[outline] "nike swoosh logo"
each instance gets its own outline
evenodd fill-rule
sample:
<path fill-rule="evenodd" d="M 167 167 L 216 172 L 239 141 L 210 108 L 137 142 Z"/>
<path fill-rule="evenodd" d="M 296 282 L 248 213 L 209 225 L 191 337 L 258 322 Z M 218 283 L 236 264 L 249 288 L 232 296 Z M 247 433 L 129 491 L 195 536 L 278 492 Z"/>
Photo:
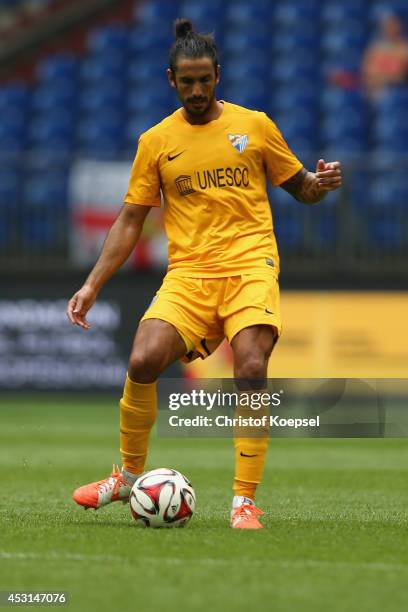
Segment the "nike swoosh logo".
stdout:
<path fill-rule="evenodd" d="M 273 312 L 267 309 L 265 309 L 265 312 L 268 314 L 275 314 Z"/>
<path fill-rule="evenodd" d="M 177 154 L 172 156 L 173 155 L 168 154 L 167 158 L 169 162 L 173 160 L 179 156 L 186 151 L 183 151 Z"/>
<path fill-rule="evenodd" d="M 258 456 L 257 454 L 253 454 L 251 455 L 245 454 L 242 452 L 240 452 L 240 455 L 243 457 L 254 457 Z"/>

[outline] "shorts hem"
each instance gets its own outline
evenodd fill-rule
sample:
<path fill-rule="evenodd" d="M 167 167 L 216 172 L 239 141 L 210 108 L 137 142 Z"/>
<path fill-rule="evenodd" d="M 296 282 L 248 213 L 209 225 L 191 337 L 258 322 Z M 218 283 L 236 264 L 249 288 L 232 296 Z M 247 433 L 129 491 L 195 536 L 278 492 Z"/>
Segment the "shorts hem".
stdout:
<path fill-rule="evenodd" d="M 252 320 L 239 324 L 235 327 L 234 327 L 232 332 L 225 336 L 230 344 L 237 334 L 245 328 L 254 326 L 259 325 L 265 325 L 269 327 L 273 327 L 277 330 L 278 340 L 281 334 L 281 324 L 278 320 L 267 322 L 263 319 L 252 319 Z"/>
<path fill-rule="evenodd" d="M 190 342 L 193 348 L 195 347 L 196 343 L 191 337 L 189 333 L 185 331 L 184 327 L 177 324 L 170 317 L 164 316 L 157 314 L 149 314 L 147 313 L 141 318 L 140 323 L 146 320 L 157 319 L 161 320 L 173 326 L 179 334 L 183 340 L 186 346 L 186 355 L 192 348 L 186 345 L 186 338 Z"/>

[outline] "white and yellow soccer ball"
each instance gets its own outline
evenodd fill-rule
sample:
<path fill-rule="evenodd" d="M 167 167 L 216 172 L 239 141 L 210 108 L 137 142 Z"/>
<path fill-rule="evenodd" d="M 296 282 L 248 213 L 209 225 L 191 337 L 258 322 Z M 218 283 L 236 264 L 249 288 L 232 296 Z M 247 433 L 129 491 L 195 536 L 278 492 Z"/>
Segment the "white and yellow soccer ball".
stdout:
<path fill-rule="evenodd" d="M 159 468 L 143 474 L 135 481 L 130 494 L 130 505 L 131 513 L 136 522 L 144 527 L 152 527 L 156 528 L 165 527 L 184 527 L 191 518 L 194 512 L 196 499 L 194 490 L 188 479 L 178 471 L 166 468 Z"/>

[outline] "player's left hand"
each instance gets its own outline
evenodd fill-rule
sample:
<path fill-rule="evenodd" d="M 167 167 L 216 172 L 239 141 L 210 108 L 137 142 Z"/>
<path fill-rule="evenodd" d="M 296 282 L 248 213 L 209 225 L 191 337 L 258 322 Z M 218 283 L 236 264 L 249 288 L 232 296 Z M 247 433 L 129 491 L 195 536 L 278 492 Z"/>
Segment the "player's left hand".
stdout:
<path fill-rule="evenodd" d="M 337 161 L 325 163 L 324 159 L 320 159 L 317 164 L 315 176 L 317 181 L 317 185 L 320 191 L 331 191 L 339 188 L 342 183 L 342 178 L 341 163 Z"/>

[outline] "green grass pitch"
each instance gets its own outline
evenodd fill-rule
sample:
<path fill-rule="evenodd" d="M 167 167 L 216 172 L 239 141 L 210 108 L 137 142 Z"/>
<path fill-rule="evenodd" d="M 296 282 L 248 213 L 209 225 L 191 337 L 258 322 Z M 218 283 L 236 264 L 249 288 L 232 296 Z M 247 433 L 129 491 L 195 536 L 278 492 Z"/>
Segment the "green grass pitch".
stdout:
<path fill-rule="evenodd" d="M 153 437 L 148 467 L 176 467 L 191 478 L 197 494 L 197 512 L 186 529 L 160 530 L 141 529 L 132 523 L 128 507 L 118 503 L 97 512 L 79 509 L 70 498 L 74 487 L 107 476 L 112 462 L 118 461 L 118 411 L 114 398 L 52 397 L 42 399 L 0 396 L 1 517 L 0 546 L 0 590 L 66 590 L 70 596 L 69 610 L 99 611 L 162 610 L 170 611 L 245 610 L 360 612 L 408 610 L 408 564 L 407 539 L 408 471 L 408 440 L 331 440 L 313 439 L 271 440 L 264 485 L 259 490 L 258 503 L 265 511 L 263 531 L 239 533 L 228 528 L 232 473 L 232 440 L 168 439 Z"/>

